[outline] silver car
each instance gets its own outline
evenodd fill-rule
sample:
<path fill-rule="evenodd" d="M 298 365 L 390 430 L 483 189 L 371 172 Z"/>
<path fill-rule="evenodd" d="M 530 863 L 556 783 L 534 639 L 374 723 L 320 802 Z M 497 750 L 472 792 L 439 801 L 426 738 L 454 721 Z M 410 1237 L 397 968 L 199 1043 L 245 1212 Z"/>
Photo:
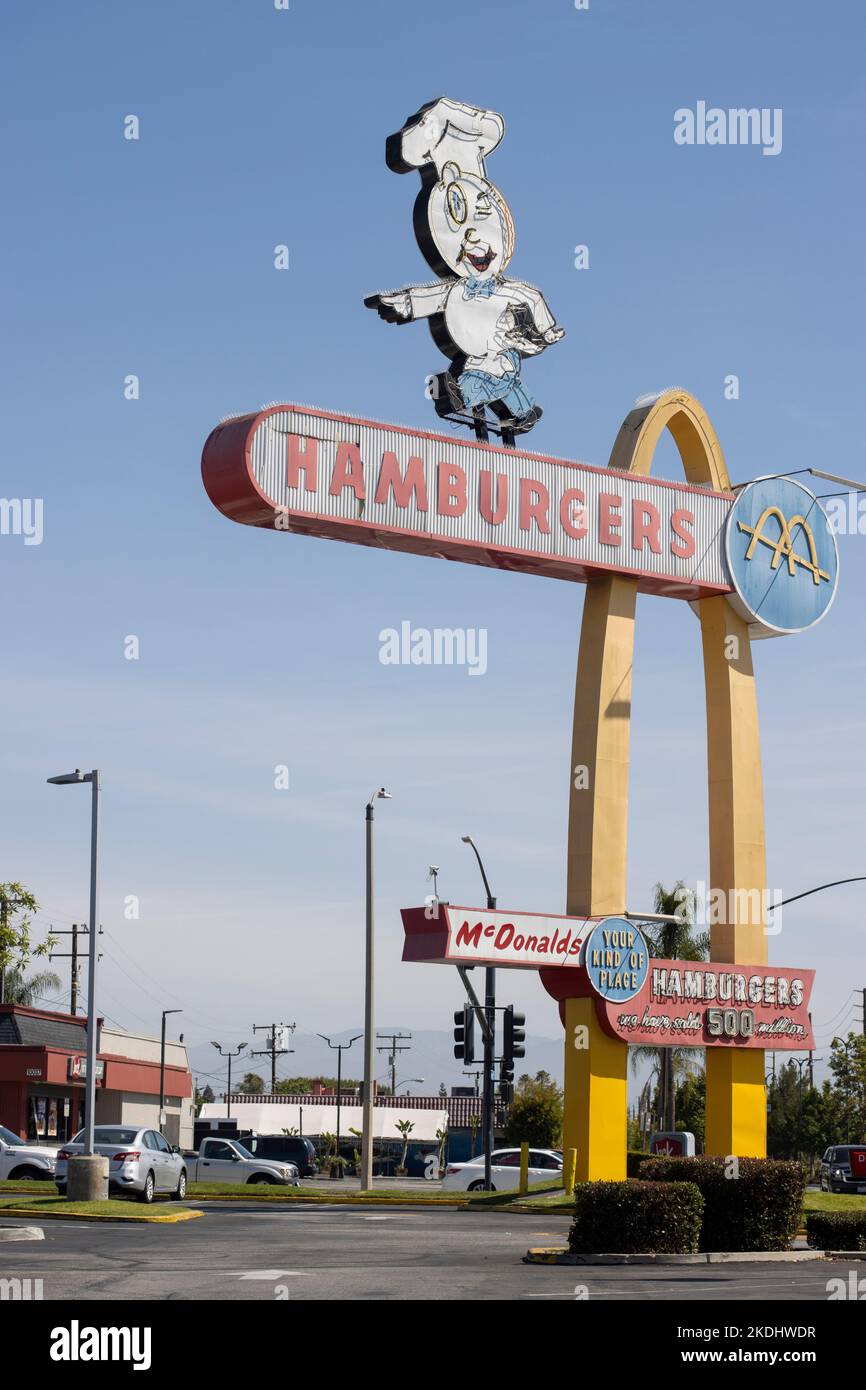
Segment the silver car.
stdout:
<path fill-rule="evenodd" d="M 186 1164 L 180 1149 L 171 1146 L 162 1134 L 153 1129 L 126 1125 L 95 1126 L 94 1135 L 95 1152 L 109 1158 L 108 1179 L 110 1193 L 130 1192 L 149 1205 L 157 1194 L 168 1194 L 175 1200 L 182 1200 L 186 1196 L 187 1178 Z M 59 1192 L 65 1196 L 67 1186 L 68 1160 L 84 1152 L 85 1133 L 83 1129 L 58 1151 L 55 1176 L 55 1182 Z"/>

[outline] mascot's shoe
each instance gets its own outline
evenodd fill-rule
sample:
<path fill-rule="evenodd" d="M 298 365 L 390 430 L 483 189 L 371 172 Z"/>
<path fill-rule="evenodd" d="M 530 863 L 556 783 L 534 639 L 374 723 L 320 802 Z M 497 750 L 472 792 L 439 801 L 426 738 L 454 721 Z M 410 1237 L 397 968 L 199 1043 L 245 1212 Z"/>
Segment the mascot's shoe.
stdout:
<path fill-rule="evenodd" d="M 457 381 L 450 372 L 438 373 L 435 379 L 437 387 L 434 403 L 434 408 L 438 416 L 447 418 L 453 414 L 461 414 L 466 412 L 467 408 L 459 388 Z"/>
<path fill-rule="evenodd" d="M 500 420 L 500 427 L 505 430 L 509 430 L 515 435 L 529 432 L 543 415 L 542 407 L 534 406 L 524 416 L 504 418 Z"/>

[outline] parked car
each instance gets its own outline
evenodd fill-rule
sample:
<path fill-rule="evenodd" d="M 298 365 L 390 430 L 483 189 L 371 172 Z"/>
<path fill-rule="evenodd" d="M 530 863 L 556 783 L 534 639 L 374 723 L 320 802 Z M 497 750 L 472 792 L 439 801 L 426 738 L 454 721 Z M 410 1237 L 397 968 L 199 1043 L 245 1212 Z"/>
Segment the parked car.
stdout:
<path fill-rule="evenodd" d="M 299 1185 L 300 1180 L 297 1166 L 290 1162 L 275 1162 L 255 1157 L 239 1139 L 205 1138 L 200 1145 L 199 1153 L 184 1155 L 190 1181 L 218 1183 L 262 1183 L 278 1185 Z"/>
<path fill-rule="evenodd" d="M 300 1136 L 247 1134 L 241 1137 L 239 1141 L 247 1151 L 256 1158 L 284 1164 L 289 1163 L 295 1165 L 301 1177 L 309 1177 L 317 1175 L 320 1169 L 315 1147 L 310 1139 Z"/>
<path fill-rule="evenodd" d="M 179 1148 L 171 1146 L 160 1132 L 143 1127 L 118 1125 L 107 1125 L 94 1128 L 94 1151 L 109 1158 L 108 1183 L 110 1193 L 132 1192 L 143 1202 L 150 1204 L 158 1194 L 168 1194 L 175 1200 L 182 1200 L 186 1194 L 187 1180 L 187 1164 Z M 58 1151 L 55 1178 L 58 1191 L 66 1195 L 69 1159 L 84 1152 L 85 1131 L 82 1130 Z"/>
<path fill-rule="evenodd" d="M 442 1190 L 478 1191 L 484 1189 L 484 1156 L 480 1155 L 468 1162 L 448 1164 L 441 1185 Z M 491 1190 L 508 1190 L 518 1188 L 520 1175 L 520 1148 L 495 1150 L 491 1155 Z M 528 1181 L 530 1186 L 549 1180 L 552 1186 L 561 1180 L 563 1161 L 561 1152 L 543 1149 L 529 1149 Z"/>
<path fill-rule="evenodd" d="M 820 1173 L 820 1186 L 822 1190 L 837 1193 L 855 1193 L 866 1194 L 866 1144 L 847 1144 L 829 1147 L 823 1155 Z"/>
<path fill-rule="evenodd" d="M 35 1180 L 50 1181 L 54 1178 L 56 1161 L 58 1150 L 56 1146 L 44 1146 L 29 1144 L 4 1126 L 0 1126 L 0 1180 Z"/>

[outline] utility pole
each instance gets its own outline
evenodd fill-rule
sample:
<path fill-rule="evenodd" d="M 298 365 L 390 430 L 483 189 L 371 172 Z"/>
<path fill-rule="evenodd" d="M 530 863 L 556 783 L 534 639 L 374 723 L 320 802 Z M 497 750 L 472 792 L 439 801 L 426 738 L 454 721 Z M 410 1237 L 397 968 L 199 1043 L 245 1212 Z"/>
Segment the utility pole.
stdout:
<path fill-rule="evenodd" d="M 165 1103 L 165 1062 L 166 1040 L 166 1017 L 170 1014 L 182 1012 L 180 1008 L 162 1010 L 161 1027 L 159 1106 L 158 1126 L 160 1134 L 164 1133 L 165 1119 L 164 1115 Z"/>
<path fill-rule="evenodd" d="M 296 1028 L 296 1024 L 273 1023 L 269 1025 L 253 1025 L 253 1032 L 270 1030 L 270 1037 L 269 1044 L 264 1050 L 251 1052 L 249 1056 L 269 1055 L 271 1059 L 271 1094 L 276 1094 L 276 1059 L 278 1055 L 287 1055 L 295 1050 L 287 1045 L 289 1040 L 288 1035 L 290 1031 L 292 1036 Z"/>
<path fill-rule="evenodd" d="M 72 936 L 70 998 L 70 1012 L 74 1017 L 77 1011 L 78 989 L 78 925 L 73 923 L 71 931 Z"/>
<path fill-rule="evenodd" d="M 50 962 L 57 958 L 71 958 L 70 1000 L 70 1014 L 75 1016 L 77 1012 L 78 996 L 78 962 L 79 958 L 78 943 L 78 934 L 80 929 L 83 933 L 88 933 L 88 925 L 73 923 L 71 930 L 55 930 L 52 925 L 51 931 L 54 936 L 71 935 L 72 939 L 72 950 L 68 953 L 51 950 L 48 958 Z"/>
<path fill-rule="evenodd" d="M 0 927 L 4 934 L 0 939 L 5 940 L 5 929 L 7 925 L 7 904 L 5 896 L 0 901 Z M 0 1004 L 5 1004 L 6 971 L 5 956 L 4 960 L 0 967 Z"/>
<path fill-rule="evenodd" d="M 406 1050 L 410 1050 L 409 1046 L 398 1046 L 398 1041 L 405 1040 L 411 1043 L 412 1035 L 399 1033 L 391 1034 L 377 1034 L 377 1039 L 381 1038 L 391 1043 L 391 1047 L 378 1047 L 377 1052 L 390 1052 L 389 1065 L 391 1073 L 391 1090 L 392 1096 L 396 1095 L 396 1053 Z"/>

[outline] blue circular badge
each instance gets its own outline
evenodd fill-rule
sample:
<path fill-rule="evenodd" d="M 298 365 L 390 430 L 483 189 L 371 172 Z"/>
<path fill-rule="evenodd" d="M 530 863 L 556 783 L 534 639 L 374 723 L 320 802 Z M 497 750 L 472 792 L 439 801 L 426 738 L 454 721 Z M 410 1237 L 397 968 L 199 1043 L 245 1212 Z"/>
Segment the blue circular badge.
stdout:
<path fill-rule="evenodd" d="M 645 939 L 635 924 L 622 917 L 608 917 L 596 925 L 586 942 L 584 962 L 590 982 L 597 993 L 606 1000 L 616 1003 L 626 1002 L 640 992 L 647 978 L 649 967 L 649 953 Z"/>
<path fill-rule="evenodd" d="M 793 479 L 777 478 L 752 482 L 739 493 L 727 519 L 725 546 L 731 581 L 748 620 L 759 624 L 770 633 L 794 633 L 810 628 L 824 616 L 834 600 L 838 578 L 838 554 L 835 536 L 825 512 L 812 492 Z"/>

